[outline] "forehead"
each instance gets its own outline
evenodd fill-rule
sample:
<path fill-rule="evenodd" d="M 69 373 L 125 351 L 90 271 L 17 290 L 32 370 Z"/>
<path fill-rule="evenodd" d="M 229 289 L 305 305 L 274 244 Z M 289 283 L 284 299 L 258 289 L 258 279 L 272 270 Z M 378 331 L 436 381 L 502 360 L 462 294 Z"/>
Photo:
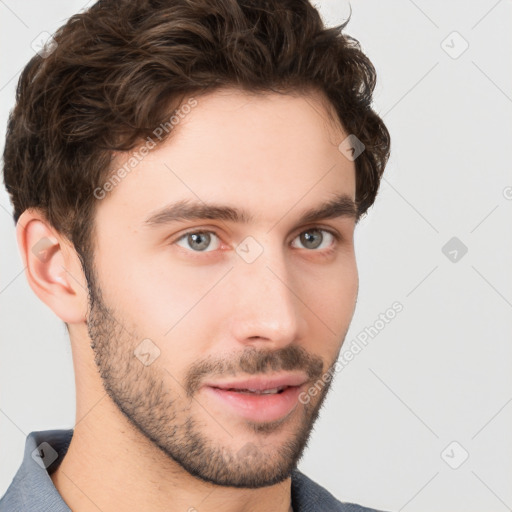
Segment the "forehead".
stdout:
<path fill-rule="evenodd" d="M 327 101 L 318 94 L 292 95 L 273 93 L 255 94 L 230 88 L 195 97 L 196 105 L 179 118 L 168 139 L 153 148 L 131 168 L 127 165 L 134 152 L 117 154 L 112 169 L 125 168 L 124 176 L 102 200 L 99 209 L 112 214 L 122 208 L 127 218 L 140 223 L 150 212 L 174 200 L 188 200 L 237 205 L 255 213 L 259 219 L 268 213 L 288 209 L 295 203 L 302 209 L 330 199 L 333 194 L 345 194 L 355 200 L 355 165 L 339 151 L 338 146 L 347 135 L 329 113 Z M 146 141 L 133 151 L 138 152 Z"/>

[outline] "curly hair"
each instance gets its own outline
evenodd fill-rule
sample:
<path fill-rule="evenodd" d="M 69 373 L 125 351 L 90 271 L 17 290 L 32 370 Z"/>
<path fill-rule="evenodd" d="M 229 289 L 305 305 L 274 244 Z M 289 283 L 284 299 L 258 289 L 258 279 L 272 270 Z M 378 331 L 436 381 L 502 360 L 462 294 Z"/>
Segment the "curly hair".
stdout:
<path fill-rule="evenodd" d="M 40 209 L 50 224 L 71 241 L 80 254 L 90 251 L 95 208 L 98 199 L 93 192 L 108 177 L 114 152 L 131 150 L 138 141 L 149 136 L 191 95 L 229 86 L 252 92 L 304 93 L 315 89 L 323 92 L 347 133 L 356 135 L 366 149 L 356 160 L 356 201 L 360 217 L 374 203 L 390 150 L 390 136 L 382 120 L 370 107 L 376 82 L 375 68 L 362 51 L 358 41 L 342 32 L 348 22 L 331 28 L 325 26 L 317 10 L 306 0 L 100 0 L 87 10 L 73 16 L 53 34 L 54 46 L 34 56 L 24 69 L 18 81 L 15 106 L 9 116 L 3 159 L 4 182 L 14 207 L 15 224 L 24 210 L 31 207 Z"/>

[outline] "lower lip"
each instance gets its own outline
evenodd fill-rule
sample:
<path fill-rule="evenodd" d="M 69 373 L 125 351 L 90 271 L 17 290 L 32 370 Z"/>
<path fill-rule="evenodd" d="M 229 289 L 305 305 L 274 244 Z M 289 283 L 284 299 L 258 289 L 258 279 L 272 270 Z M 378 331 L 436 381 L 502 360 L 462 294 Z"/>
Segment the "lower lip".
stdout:
<path fill-rule="evenodd" d="M 212 396 L 226 404 L 239 415 L 249 420 L 260 422 L 269 422 L 278 420 L 288 415 L 294 410 L 297 405 L 301 387 L 297 386 L 289 387 L 280 393 L 272 394 L 253 394 L 224 390 L 217 388 L 206 386 L 204 389 Z"/>

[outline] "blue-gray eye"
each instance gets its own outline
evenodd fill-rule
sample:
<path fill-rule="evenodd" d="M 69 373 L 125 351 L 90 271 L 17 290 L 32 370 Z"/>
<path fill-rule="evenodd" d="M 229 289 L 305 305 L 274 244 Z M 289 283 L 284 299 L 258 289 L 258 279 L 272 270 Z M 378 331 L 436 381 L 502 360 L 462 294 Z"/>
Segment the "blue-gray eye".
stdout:
<path fill-rule="evenodd" d="M 191 231 L 181 236 L 175 243 L 186 249 L 191 249 L 195 252 L 211 252 L 219 247 L 219 237 L 212 231 Z M 311 228 L 299 234 L 294 240 L 299 239 L 303 247 L 307 249 L 314 250 L 327 248 L 333 245 L 339 238 L 336 234 L 326 229 L 315 228 Z M 218 244 L 209 250 L 205 250 L 211 245 L 212 235 L 218 240 Z M 322 247 L 322 243 L 327 240 L 327 244 Z M 180 243 L 186 243 L 185 247 Z"/>
<path fill-rule="evenodd" d="M 305 231 L 301 233 L 298 237 L 305 248 L 310 249 L 326 248 L 330 247 L 333 243 L 333 239 L 335 240 L 338 238 L 328 230 L 316 228 L 312 228 Z M 321 243 L 326 240 L 325 233 L 327 233 L 327 240 L 329 243 L 325 247 L 320 247 Z"/>
<path fill-rule="evenodd" d="M 210 245 L 211 239 L 211 234 L 218 238 L 216 234 L 210 231 L 193 231 L 185 234 L 176 241 L 177 243 L 183 240 L 189 245 L 184 248 L 192 248 L 196 252 L 211 252 L 204 250 Z"/>

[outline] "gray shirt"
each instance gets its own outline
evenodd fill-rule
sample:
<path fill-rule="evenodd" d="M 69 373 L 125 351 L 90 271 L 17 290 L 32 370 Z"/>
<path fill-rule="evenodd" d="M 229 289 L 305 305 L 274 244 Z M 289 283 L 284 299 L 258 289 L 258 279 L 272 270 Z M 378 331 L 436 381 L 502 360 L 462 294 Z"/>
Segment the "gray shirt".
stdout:
<path fill-rule="evenodd" d="M 50 475 L 62 461 L 68 449 L 73 433 L 73 429 L 59 430 L 33 431 L 27 436 L 23 461 L 6 492 L 0 500 L 0 512 L 71 512 L 54 485 Z M 292 473 L 292 480 L 291 489 L 293 512 L 379 512 L 372 509 L 362 507 L 358 505 L 339 502 L 333 495 L 296 469 Z"/>

